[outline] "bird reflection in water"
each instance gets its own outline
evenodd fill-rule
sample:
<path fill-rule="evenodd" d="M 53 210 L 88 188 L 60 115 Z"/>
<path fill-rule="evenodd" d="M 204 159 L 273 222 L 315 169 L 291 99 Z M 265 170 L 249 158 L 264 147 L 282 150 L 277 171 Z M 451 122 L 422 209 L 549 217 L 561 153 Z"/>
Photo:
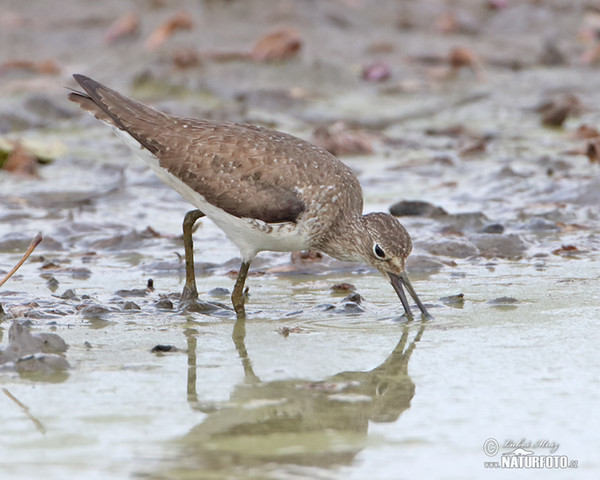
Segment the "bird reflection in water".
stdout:
<path fill-rule="evenodd" d="M 233 339 L 244 369 L 244 381 L 234 388 L 229 401 L 210 405 L 203 404 L 198 400 L 196 376 L 196 339 L 194 330 L 187 330 L 188 350 L 188 400 L 192 407 L 207 414 L 203 422 L 193 428 L 178 442 L 180 450 L 173 460 L 177 466 L 170 470 L 170 475 L 176 471 L 184 478 L 193 471 L 230 473 L 241 472 L 249 473 L 248 469 L 282 469 L 284 465 L 328 468 L 351 463 L 354 458 L 367 444 L 369 422 L 394 422 L 409 407 L 415 392 L 415 385 L 408 374 L 408 364 L 412 354 L 424 331 L 426 323 L 407 325 L 402 327 L 400 340 L 385 361 L 371 371 L 344 371 L 320 381 L 294 379 L 263 382 L 255 373 L 245 345 L 245 320 L 241 319 L 235 323 Z M 409 343 L 409 336 L 416 331 L 414 338 Z"/>

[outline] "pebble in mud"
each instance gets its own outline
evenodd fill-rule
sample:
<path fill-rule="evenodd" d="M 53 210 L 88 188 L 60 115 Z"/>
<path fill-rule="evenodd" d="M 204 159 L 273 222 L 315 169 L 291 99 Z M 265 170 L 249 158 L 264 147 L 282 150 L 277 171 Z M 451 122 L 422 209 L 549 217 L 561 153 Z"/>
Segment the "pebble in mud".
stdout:
<path fill-rule="evenodd" d="M 335 306 L 323 305 L 321 306 L 324 311 L 334 310 L 336 313 L 345 314 L 352 314 L 361 313 L 365 311 L 361 304 L 363 301 L 363 297 L 358 293 L 355 292 L 348 295 L 340 301 L 340 303 L 336 308 Z"/>
<path fill-rule="evenodd" d="M 357 304 L 361 304 L 363 300 L 363 297 L 358 293 L 352 293 L 344 298 L 341 302 L 352 302 Z"/>
<path fill-rule="evenodd" d="M 434 273 L 439 271 L 444 268 L 445 264 L 441 262 L 434 257 L 429 255 L 417 254 L 412 254 L 407 260 L 406 267 L 409 272 Z M 451 262 L 446 262 L 446 263 L 451 265 Z"/>
<path fill-rule="evenodd" d="M 323 312 L 335 310 L 335 305 L 327 303 L 323 304 L 319 304 L 316 308 Z"/>
<path fill-rule="evenodd" d="M 496 223 L 492 223 L 494 224 L 489 224 L 484 227 L 480 230 L 480 233 L 495 234 L 500 234 L 504 233 L 505 228 L 502 224 Z"/>
<path fill-rule="evenodd" d="M 68 362 L 62 355 L 69 347 L 59 335 L 52 333 L 31 333 L 26 324 L 16 320 L 11 324 L 8 337 L 9 341 L 8 346 L 0 349 L 0 365 L 4 364 L 4 368 L 13 368 L 22 374 L 26 372 L 46 374 L 64 370 L 70 367 Z"/>
<path fill-rule="evenodd" d="M 486 258 L 495 258 L 493 257 L 515 260 L 521 258 L 525 253 L 527 249 L 527 245 L 520 235 L 514 234 L 499 235 L 497 234 L 477 234 L 469 237 L 469 240 L 474 243 L 476 247 L 480 250 L 482 256 Z"/>
<path fill-rule="evenodd" d="M 501 309 L 512 309 L 517 308 L 517 306 L 520 302 L 516 298 L 507 296 L 502 296 L 504 297 L 499 297 L 491 300 L 487 302 L 490 306 Z"/>
<path fill-rule="evenodd" d="M 529 220 L 523 224 L 521 228 L 528 231 L 537 232 L 541 232 L 556 231 L 561 230 L 556 223 L 550 220 L 548 220 L 542 217 L 534 217 Z"/>
<path fill-rule="evenodd" d="M 46 285 L 51 292 L 55 292 L 58 288 L 60 282 L 52 275 L 49 275 L 46 282 Z"/>
<path fill-rule="evenodd" d="M 415 242 L 418 246 L 433 255 L 455 258 L 464 258 L 476 256 L 479 254 L 479 249 L 472 243 L 466 239 L 462 238 L 445 238 L 435 241 Z"/>
<path fill-rule="evenodd" d="M 195 300 L 186 304 L 183 310 L 186 312 L 199 313 L 209 313 L 222 308 L 221 305 L 218 305 L 211 303 L 204 302 L 200 300 Z"/>
<path fill-rule="evenodd" d="M 60 298 L 64 300 L 72 300 L 77 299 L 77 296 L 74 290 L 72 289 L 68 289 L 60 295 Z"/>
<path fill-rule="evenodd" d="M 459 294 L 447 296 L 440 298 L 440 301 L 446 305 L 457 308 L 461 308 L 463 307 L 465 302 L 464 295 L 463 293 L 459 293 Z"/>
<path fill-rule="evenodd" d="M 354 302 L 345 302 L 340 308 L 336 309 L 337 314 L 338 313 L 363 313 L 365 310 L 358 304 Z"/>
<path fill-rule="evenodd" d="M 134 289 L 126 290 L 128 289 L 123 289 L 115 292 L 115 295 L 122 297 L 142 297 L 146 295 L 147 293 L 147 289 Z"/>
<path fill-rule="evenodd" d="M 164 353 L 177 352 L 178 350 L 175 346 L 171 345 L 167 345 L 160 344 L 156 345 L 151 349 L 151 353 Z"/>
<path fill-rule="evenodd" d="M 99 304 L 90 304 L 81 309 L 80 313 L 85 317 L 98 317 L 106 314 L 110 312 L 110 309 Z"/>
<path fill-rule="evenodd" d="M 137 304 L 136 303 L 131 301 L 127 301 L 123 306 L 123 310 L 141 310 L 141 307 Z"/>
<path fill-rule="evenodd" d="M 158 309 L 167 310 L 173 310 L 174 306 L 172 301 L 168 299 L 161 299 L 155 303 L 155 305 Z"/>
<path fill-rule="evenodd" d="M 421 201 L 399 201 L 391 206 L 389 209 L 390 213 L 395 216 L 417 216 L 429 218 L 437 218 L 449 215 L 444 209 L 427 202 Z"/>
<path fill-rule="evenodd" d="M 69 368 L 70 366 L 67 360 L 63 356 L 52 354 L 40 354 L 38 353 L 19 358 L 15 364 L 15 369 L 20 373 L 29 373 L 50 374 L 59 371 L 63 371 Z"/>
<path fill-rule="evenodd" d="M 208 295 L 213 296 L 227 296 L 231 295 L 231 293 L 229 289 L 222 287 L 216 287 L 207 292 Z"/>

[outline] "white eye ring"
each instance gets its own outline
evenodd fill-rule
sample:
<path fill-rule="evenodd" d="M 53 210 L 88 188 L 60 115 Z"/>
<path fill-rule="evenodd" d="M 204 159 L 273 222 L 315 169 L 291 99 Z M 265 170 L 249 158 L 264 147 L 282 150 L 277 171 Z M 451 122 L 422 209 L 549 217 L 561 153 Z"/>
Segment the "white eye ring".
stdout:
<path fill-rule="evenodd" d="M 383 249 L 379 244 L 375 243 L 373 247 L 373 251 L 376 257 L 382 260 L 386 259 L 386 255 L 384 250 Z"/>

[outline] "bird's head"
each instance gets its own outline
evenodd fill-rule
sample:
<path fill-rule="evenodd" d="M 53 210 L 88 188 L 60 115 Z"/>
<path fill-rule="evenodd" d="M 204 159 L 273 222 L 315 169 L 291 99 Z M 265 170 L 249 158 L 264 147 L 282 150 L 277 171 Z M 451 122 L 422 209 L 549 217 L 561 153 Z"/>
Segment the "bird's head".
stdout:
<path fill-rule="evenodd" d="M 356 246 L 357 252 L 366 263 L 376 268 L 389 280 L 401 301 L 408 317 L 412 316 L 403 287 L 407 289 L 421 311 L 428 318 L 429 314 L 419 299 L 408 278 L 405 268 L 406 260 L 412 249 L 412 244 L 410 236 L 404 227 L 394 216 L 384 213 L 370 213 L 361 217 L 363 234 Z"/>

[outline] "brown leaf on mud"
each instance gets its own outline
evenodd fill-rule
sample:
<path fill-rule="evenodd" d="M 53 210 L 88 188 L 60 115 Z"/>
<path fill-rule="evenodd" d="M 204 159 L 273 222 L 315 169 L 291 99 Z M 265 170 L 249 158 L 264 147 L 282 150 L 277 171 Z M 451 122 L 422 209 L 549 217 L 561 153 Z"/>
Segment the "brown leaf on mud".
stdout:
<path fill-rule="evenodd" d="M 351 292 L 355 292 L 356 288 L 353 284 L 342 282 L 343 283 L 338 283 L 331 286 L 331 288 L 332 292 L 339 293 L 343 293 L 345 294 Z"/>
<path fill-rule="evenodd" d="M 266 34 L 259 38 L 253 47 L 250 53 L 250 58 L 257 62 L 266 62 L 287 60 L 296 56 L 302 47 L 302 38 L 300 33 L 297 29 L 290 27 L 281 27 Z"/>
<path fill-rule="evenodd" d="M 10 60 L 0 64 L 0 74 L 10 70 L 22 70 L 38 74 L 54 75 L 59 74 L 61 70 L 57 62 L 52 59 L 47 59 L 42 61 L 20 60 Z"/>
<path fill-rule="evenodd" d="M 443 136 L 456 137 L 468 135 L 471 135 L 471 133 L 464 125 L 460 124 L 456 124 L 445 127 L 440 128 L 434 127 L 428 128 L 424 131 L 426 135 L 435 136 Z"/>
<path fill-rule="evenodd" d="M 381 140 L 381 136 L 365 130 L 353 129 L 343 122 L 337 122 L 329 126 L 322 126 L 315 129 L 311 138 L 311 142 L 337 156 L 344 155 L 352 155 L 369 154 L 373 152 L 373 146 L 375 142 Z"/>
<path fill-rule="evenodd" d="M 460 156 L 467 156 L 476 154 L 483 153 L 487 150 L 488 139 L 484 138 L 478 138 L 476 139 L 472 139 L 464 143 L 460 148 L 458 152 Z"/>
<path fill-rule="evenodd" d="M 284 337 L 285 338 L 289 337 L 290 333 L 301 333 L 303 330 L 299 327 L 291 327 L 293 328 L 287 327 L 283 327 L 279 329 L 278 333 Z"/>
<path fill-rule="evenodd" d="M 479 79 L 485 79 L 485 72 L 479 56 L 469 48 L 461 46 L 456 46 L 451 49 L 448 55 L 447 60 L 451 68 L 451 74 L 456 74 L 461 68 L 470 68 Z"/>
<path fill-rule="evenodd" d="M 562 126 L 564 122 L 567 118 L 569 114 L 570 110 L 569 106 L 564 104 L 557 104 L 552 107 L 545 112 L 542 116 L 542 122 L 544 126 L 558 127 Z"/>
<path fill-rule="evenodd" d="M 2 164 L 3 169 L 12 173 L 29 177 L 38 177 L 38 162 L 35 156 L 30 152 L 20 143 L 16 142 L 12 151 L 7 155 L 6 159 Z"/>
<path fill-rule="evenodd" d="M 110 44 L 118 41 L 135 37 L 139 34 L 140 28 L 140 18 L 138 14 L 134 12 L 130 12 L 120 17 L 109 26 L 105 34 L 104 39 L 105 43 Z"/>
<path fill-rule="evenodd" d="M 575 131 L 571 132 L 573 133 L 569 136 L 574 139 L 584 140 L 591 139 L 598 137 L 600 137 L 600 132 L 596 128 L 586 124 L 582 124 Z"/>
<path fill-rule="evenodd" d="M 494 10 L 498 10 L 503 9 L 509 6 L 509 4 L 508 0 L 488 0 L 486 3 L 488 8 Z"/>
<path fill-rule="evenodd" d="M 585 153 L 591 163 L 600 163 L 600 138 L 596 138 L 588 141 L 586 148 Z"/>
<path fill-rule="evenodd" d="M 568 117 L 569 116 L 579 114 L 583 109 L 582 103 L 576 95 L 567 93 L 565 94 L 561 94 L 543 103 L 536 109 L 542 116 L 542 124 L 546 126 L 555 127 L 561 127 Z"/>
<path fill-rule="evenodd" d="M 377 61 L 364 66 L 362 70 L 362 78 L 367 81 L 374 82 L 378 82 L 386 80 L 391 77 L 391 68 L 389 64 L 381 61 Z"/>
<path fill-rule="evenodd" d="M 572 255 L 575 253 L 579 252 L 579 250 L 576 246 L 572 245 L 564 245 L 559 248 L 552 251 L 552 254 L 560 256 L 567 256 Z"/>
<path fill-rule="evenodd" d="M 191 30 L 193 27 L 191 16 L 188 12 L 183 11 L 176 14 L 162 24 L 156 29 L 152 33 L 146 40 L 145 45 L 146 50 L 150 51 L 154 51 L 178 31 L 183 30 Z"/>
<path fill-rule="evenodd" d="M 157 231 L 152 227 L 151 226 L 147 226 L 147 227 L 144 231 L 144 233 L 146 233 L 155 238 L 165 238 L 165 236 Z"/>
<path fill-rule="evenodd" d="M 293 264 L 300 263 L 314 262 L 318 262 L 322 261 L 324 255 L 319 252 L 315 251 L 296 251 L 292 252 L 291 256 L 291 260 Z"/>
<path fill-rule="evenodd" d="M 565 232 L 584 231 L 589 230 L 589 227 L 587 226 L 575 223 L 568 224 L 563 222 L 556 222 L 556 224 L 561 230 Z"/>
<path fill-rule="evenodd" d="M 172 58 L 173 63 L 175 67 L 182 70 L 199 66 L 202 63 L 201 58 L 197 51 L 193 49 L 184 49 L 175 53 Z"/>

